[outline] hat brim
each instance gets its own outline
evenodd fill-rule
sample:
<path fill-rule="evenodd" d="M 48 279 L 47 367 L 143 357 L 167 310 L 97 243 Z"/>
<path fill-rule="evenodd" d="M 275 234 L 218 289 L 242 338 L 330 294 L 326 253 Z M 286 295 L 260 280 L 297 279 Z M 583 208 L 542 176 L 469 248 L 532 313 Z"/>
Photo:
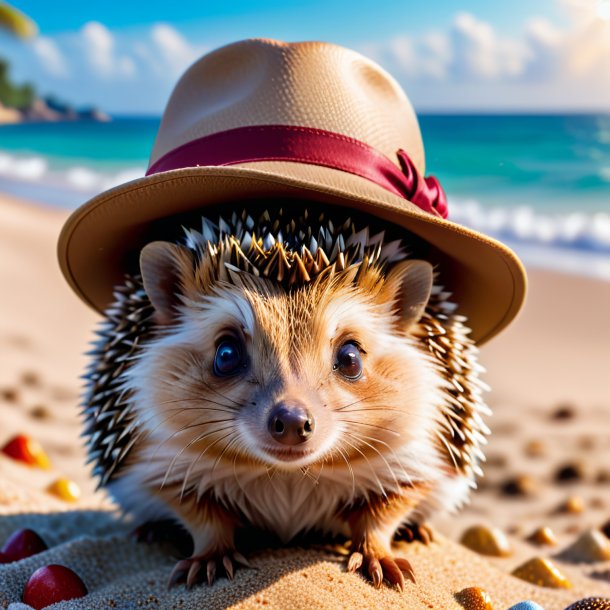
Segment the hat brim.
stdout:
<path fill-rule="evenodd" d="M 195 167 L 169 171 L 134 180 L 100 194 L 76 210 L 68 219 L 61 232 L 58 245 L 59 265 L 68 282 L 81 299 L 100 313 L 113 301 L 113 287 L 122 282 L 129 257 L 138 252 L 150 237 L 147 228 L 155 221 L 179 214 L 225 203 L 265 199 L 304 199 L 348 208 L 369 214 L 409 230 L 433 246 L 433 261 L 439 265 L 441 281 L 452 293 L 462 315 L 466 316 L 475 341 L 481 345 L 498 333 L 516 316 L 524 301 L 526 286 L 525 270 L 516 255 L 507 247 L 494 239 L 452 222 L 429 214 L 402 198 L 363 178 L 335 169 L 293 162 L 268 161 L 221 167 Z"/>

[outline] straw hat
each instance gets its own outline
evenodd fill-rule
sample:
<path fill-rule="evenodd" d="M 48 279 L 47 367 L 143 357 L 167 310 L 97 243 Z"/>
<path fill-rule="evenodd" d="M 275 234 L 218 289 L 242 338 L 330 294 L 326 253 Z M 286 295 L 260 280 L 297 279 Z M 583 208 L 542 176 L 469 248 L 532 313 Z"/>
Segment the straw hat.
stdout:
<path fill-rule="evenodd" d="M 100 312 L 111 303 L 113 286 L 121 282 L 129 262 L 149 238 L 146 231 L 153 221 L 219 204 L 265 199 L 308 200 L 367 213 L 416 233 L 431 245 L 431 258 L 440 266 L 442 283 L 453 292 L 460 312 L 468 317 L 474 339 L 481 343 L 495 335 L 515 317 L 524 299 L 526 279 L 522 265 L 511 250 L 495 240 L 447 220 L 444 195 L 436 180 L 425 176 L 424 151 L 416 116 L 405 94 L 393 78 L 373 62 L 351 50 L 321 42 L 287 43 L 270 40 L 252 39 L 230 44 L 202 57 L 186 71 L 172 92 L 157 135 L 147 175 L 99 194 L 75 211 L 64 225 L 57 247 L 61 269 L 72 288 L 88 304 Z"/>

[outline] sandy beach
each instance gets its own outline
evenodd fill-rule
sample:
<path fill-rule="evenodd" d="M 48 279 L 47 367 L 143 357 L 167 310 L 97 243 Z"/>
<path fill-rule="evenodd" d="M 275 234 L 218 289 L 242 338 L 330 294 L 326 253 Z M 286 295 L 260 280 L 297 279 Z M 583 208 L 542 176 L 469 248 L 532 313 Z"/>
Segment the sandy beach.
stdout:
<path fill-rule="evenodd" d="M 78 403 L 85 351 L 98 317 L 71 292 L 58 270 L 55 251 L 57 236 L 68 212 L 29 204 L 0 195 L 0 447 L 16 434 L 26 434 L 40 442 L 50 458 L 50 470 L 28 466 L 0 454 L 0 547 L 15 529 L 30 527 L 40 534 L 50 549 L 14 563 L 0 564 L 0 608 L 18 608 L 25 582 L 37 568 L 56 562 L 70 567 L 80 575 L 90 592 L 87 597 L 58 604 L 53 608 L 312 608 L 490 608 L 501 610 L 528 599 L 548 610 L 562 610 L 584 597 L 610 598 L 610 559 L 596 559 L 592 542 L 583 552 L 571 548 L 579 538 L 591 541 L 610 518 L 610 283 L 531 269 L 528 303 L 515 323 L 481 352 L 481 362 L 488 370 L 485 380 L 493 388 L 488 398 L 495 415 L 487 422 L 492 430 L 484 475 L 470 505 L 453 517 L 440 517 L 431 524 L 438 536 L 431 545 L 401 543 L 396 550 L 412 563 L 418 583 L 408 583 L 403 593 L 385 586 L 377 591 L 360 576 L 346 573 L 342 556 L 323 548 L 290 548 L 260 552 L 251 558 L 256 570 L 240 569 L 232 582 L 221 577 L 212 587 L 203 586 L 187 591 L 183 585 L 167 590 L 166 581 L 175 560 L 160 546 L 139 544 L 127 535 L 132 527 L 118 519 L 110 502 L 96 488 L 84 463 Z M 503 557 L 484 556 L 459 543 L 464 531 L 473 524 L 497 527 L 506 535 L 511 550 Z M 568 588 L 542 587 L 511 575 L 512 571 L 534 557 L 548 558 L 572 585 Z M 45 489 L 60 476 L 76 481 L 83 493 L 79 500 L 67 503 Z M 557 537 L 554 546 L 528 541 L 531 532 L 546 525 Z M 491 605 L 465 601 L 459 593 L 474 586 L 487 593 Z"/>

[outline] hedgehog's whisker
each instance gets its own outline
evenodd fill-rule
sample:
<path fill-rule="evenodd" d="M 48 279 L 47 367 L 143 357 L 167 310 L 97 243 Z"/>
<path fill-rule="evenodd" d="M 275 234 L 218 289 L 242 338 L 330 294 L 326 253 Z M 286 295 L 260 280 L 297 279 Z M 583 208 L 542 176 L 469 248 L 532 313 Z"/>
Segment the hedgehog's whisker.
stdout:
<path fill-rule="evenodd" d="M 231 446 L 235 445 L 239 438 L 235 438 L 229 442 L 217 457 L 214 463 L 209 476 L 209 480 L 214 480 L 214 472 L 217 466 L 220 462 L 225 454 Z"/>
<path fill-rule="evenodd" d="M 216 420 L 206 420 L 202 422 L 197 422 L 198 418 L 190 424 L 182 427 L 158 444 L 152 456 L 154 458 L 163 445 L 174 438 L 178 434 L 186 430 L 199 426 L 215 423 L 219 423 L 227 421 L 233 421 L 232 417 L 229 418 Z M 171 419 L 175 417 L 185 410 L 192 410 L 203 411 L 208 410 L 203 407 L 197 408 L 180 408 L 170 409 L 174 412 L 167 417 L 163 418 L 154 428 L 148 430 L 144 429 L 138 434 L 138 439 L 145 439 L 150 436 Z M 148 419 L 139 421 L 140 427 L 144 427 L 147 423 L 153 420 L 155 416 L 153 413 Z M 221 409 L 209 409 L 216 411 L 224 411 Z M 204 417 L 203 413 L 200 417 Z"/>
<path fill-rule="evenodd" d="M 340 456 L 342 457 L 346 464 L 350 473 L 352 481 L 352 493 L 350 498 L 346 499 L 345 506 L 349 504 L 356 493 L 356 484 L 355 475 L 352 467 L 347 455 L 343 451 L 338 445 L 336 449 Z M 330 457 L 332 458 L 334 463 L 334 458 Z"/>
<path fill-rule="evenodd" d="M 160 487 L 161 490 L 166 483 L 169 476 L 176 462 L 184 452 L 194 444 L 201 441 L 215 433 L 224 431 L 226 429 L 233 427 L 233 423 L 232 425 L 214 429 L 203 434 L 197 436 L 184 446 L 176 453 L 170 462 Z"/>
<path fill-rule="evenodd" d="M 239 456 L 239 452 L 235 452 L 233 460 L 233 474 L 237 485 L 243 493 L 246 498 L 248 496 L 246 490 L 242 485 L 239 479 L 237 472 L 237 460 Z"/>
<path fill-rule="evenodd" d="M 223 431 L 229 429 L 229 432 L 214 441 L 209 445 L 202 450 L 195 459 L 189 465 L 183 479 L 183 483 L 180 495 L 180 501 L 182 501 L 185 493 L 189 478 L 194 467 L 208 450 L 215 446 L 218 443 L 222 441 L 233 434 L 234 434 L 235 427 L 233 425 L 220 429 L 214 431 L 217 432 Z M 198 498 L 201 496 L 198 492 Z"/>
<path fill-rule="evenodd" d="M 406 471 L 400 460 L 399 460 L 391 446 L 377 438 L 351 432 L 347 432 L 354 439 L 366 445 L 376 452 L 385 464 L 389 473 L 390 473 L 396 484 L 398 490 L 401 486 L 392 467 L 390 465 L 385 456 L 373 445 L 365 440 L 363 439 L 368 439 L 384 446 L 389 450 L 409 482 L 409 484 L 412 484 L 412 480 L 410 476 Z"/>
<path fill-rule="evenodd" d="M 385 498 L 387 495 L 385 489 L 383 485 L 377 475 L 375 469 L 365 454 L 355 445 L 351 443 L 345 439 L 343 439 L 343 442 L 360 454 L 364 459 L 367 463 L 372 474 L 376 482 L 379 487 L 381 493 Z M 348 433 L 345 433 L 350 435 L 351 437 L 352 435 Z"/>
<path fill-rule="evenodd" d="M 382 426 L 376 424 L 363 422 L 355 420 L 341 418 L 337 421 L 368 427 L 373 427 L 390 433 L 395 436 L 400 437 L 400 433 L 395 430 Z"/>
<path fill-rule="evenodd" d="M 338 408 L 334 409 L 336 411 L 342 411 L 352 406 L 368 400 L 372 400 L 381 394 L 382 393 L 374 393 L 376 394 L 369 395 Z"/>
<path fill-rule="evenodd" d="M 159 405 L 172 404 L 183 402 L 196 402 L 209 403 L 224 408 L 224 410 L 238 411 L 239 409 L 235 406 L 218 402 L 210 399 L 206 397 L 199 396 L 197 397 L 193 397 L 181 398 L 158 402 Z M 240 409 L 243 405 L 239 405 Z"/>
<path fill-rule="evenodd" d="M 424 419 L 429 419 L 427 416 L 415 413 L 407 412 L 405 409 L 395 408 L 388 405 L 380 405 L 375 407 L 350 409 L 344 411 L 341 413 L 357 413 L 369 411 L 375 411 L 381 413 L 385 413 L 391 411 L 400 413 L 404 416 L 413 417 L 418 417 Z"/>

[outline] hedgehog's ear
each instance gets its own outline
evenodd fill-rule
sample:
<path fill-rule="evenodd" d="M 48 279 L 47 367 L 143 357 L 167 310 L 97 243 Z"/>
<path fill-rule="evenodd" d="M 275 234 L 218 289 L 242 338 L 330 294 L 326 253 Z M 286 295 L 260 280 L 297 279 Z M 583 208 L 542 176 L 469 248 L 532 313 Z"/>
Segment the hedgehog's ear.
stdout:
<path fill-rule="evenodd" d="M 434 279 L 433 268 L 431 264 L 422 260 L 408 260 L 396 264 L 389 273 L 386 279 L 385 285 L 380 295 L 384 300 L 395 304 L 395 310 L 398 316 L 401 331 L 406 331 L 413 325 L 419 321 L 423 314 L 430 297 Z"/>
<path fill-rule="evenodd" d="M 142 250 L 140 256 L 140 267 L 144 288 L 155 310 L 155 322 L 164 325 L 170 325 L 176 321 L 176 309 L 180 302 L 180 295 L 184 294 L 185 282 L 193 270 L 193 254 L 189 249 L 167 242 L 157 241 L 147 244 Z"/>

